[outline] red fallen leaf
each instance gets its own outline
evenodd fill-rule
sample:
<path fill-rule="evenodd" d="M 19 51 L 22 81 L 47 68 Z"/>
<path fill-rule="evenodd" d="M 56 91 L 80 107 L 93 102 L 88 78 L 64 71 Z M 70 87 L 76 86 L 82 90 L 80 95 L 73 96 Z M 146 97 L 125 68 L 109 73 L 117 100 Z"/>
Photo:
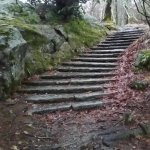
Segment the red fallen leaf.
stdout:
<path fill-rule="evenodd" d="M 139 74 L 135 74 L 132 69 L 133 67 L 135 56 L 138 51 L 144 47 L 144 41 L 146 38 L 146 37 L 138 40 L 131 45 L 122 57 L 120 57 L 120 59 L 118 62 L 118 67 L 116 72 L 116 76 L 112 78 L 118 80 L 114 82 L 110 82 L 109 85 L 111 87 L 111 86 L 115 88 L 109 88 L 104 92 L 114 90 L 119 92 L 108 97 L 107 95 L 105 98 L 105 99 L 109 101 L 110 100 L 115 99 L 116 102 L 121 102 L 119 103 L 120 109 L 122 109 L 121 106 L 126 106 L 127 102 L 130 101 L 139 101 L 141 98 L 141 92 L 134 91 L 129 88 L 128 85 L 131 81 L 131 80 L 138 79 L 142 79 L 143 77 L 143 75 Z"/>

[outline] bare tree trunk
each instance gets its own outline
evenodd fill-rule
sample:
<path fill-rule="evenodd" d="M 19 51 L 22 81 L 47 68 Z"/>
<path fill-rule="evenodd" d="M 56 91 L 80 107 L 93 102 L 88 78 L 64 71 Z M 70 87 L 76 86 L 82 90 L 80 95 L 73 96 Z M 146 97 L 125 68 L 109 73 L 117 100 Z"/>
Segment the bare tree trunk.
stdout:
<path fill-rule="evenodd" d="M 112 3 L 112 11 L 113 21 L 116 23 L 114 24 L 118 24 L 118 17 L 117 4 L 117 0 L 113 0 Z"/>
<path fill-rule="evenodd" d="M 106 5 L 104 16 L 104 20 L 103 18 L 104 21 L 108 21 L 112 20 L 112 11 L 111 10 L 112 0 L 107 0 Z"/>
<path fill-rule="evenodd" d="M 150 7 L 150 3 L 149 5 L 150 0 L 149 2 L 145 0 L 140 0 L 139 2 L 142 9 L 141 11 L 136 0 L 134 0 L 134 2 L 138 12 L 143 16 L 144 16 L 149 27 L 150 27 L 150 15 L 147 13 L 148 9 L 147 11 L 146 6 L 147 5 L 149 9 Z"/>

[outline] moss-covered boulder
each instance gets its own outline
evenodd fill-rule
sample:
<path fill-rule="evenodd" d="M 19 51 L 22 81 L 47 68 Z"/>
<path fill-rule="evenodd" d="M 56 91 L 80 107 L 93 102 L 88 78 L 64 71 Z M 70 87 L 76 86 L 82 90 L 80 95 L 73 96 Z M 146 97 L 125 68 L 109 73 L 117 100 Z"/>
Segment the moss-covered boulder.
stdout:
<path fill-rule="evenodd" d="M 18 29 L 10 25 L 1 25 L 0 28 L 0 62 L 1 66 L 0 70 L 2 85 L 0 91 L 0 96 L 5 95 L 5 91 L 6 93 L 10 93 L 10 92 L 16 84 L 14 83 L 18 83 L 23 76 L 24 74 L 25 61 L 26 57 L 27 49 L 27 43 L 23 38 L 21 34 Z"/>

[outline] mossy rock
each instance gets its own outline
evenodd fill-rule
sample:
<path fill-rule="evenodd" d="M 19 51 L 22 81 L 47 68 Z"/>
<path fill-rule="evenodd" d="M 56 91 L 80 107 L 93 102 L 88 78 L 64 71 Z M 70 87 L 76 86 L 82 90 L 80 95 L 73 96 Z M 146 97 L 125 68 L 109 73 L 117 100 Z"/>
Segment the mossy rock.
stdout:
<path fill-rule="evenodd" d="M 136 81 L 132 81 L 129 85 L 130 88 L 136 90 L 144 90 L 148 88 L 149 87 L 149 83 L 146 81 L 138 81 L 134 80 Z"/>
<path fill-rule="evenodd" d="M 150 50 L 143 50 L 140 52 L 139 53 L 137 56 L 136 61 L 135 59 L 135 64 L 134 64 L 136 68 L 141 69 L 143 69 L 150 70 Z"/>

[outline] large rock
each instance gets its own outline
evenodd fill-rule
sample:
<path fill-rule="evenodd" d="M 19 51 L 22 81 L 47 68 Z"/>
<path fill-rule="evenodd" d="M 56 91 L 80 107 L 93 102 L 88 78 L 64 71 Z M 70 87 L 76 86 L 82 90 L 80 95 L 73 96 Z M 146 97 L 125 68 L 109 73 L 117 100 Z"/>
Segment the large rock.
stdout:
<path fill-rule="evenodd" d="M 47 38 L 49 44 L 50 42 L 52 46 L 53 44 L 53 49 L 49 49 L 46 50 L 50 50 L 50 54 L 51 52 L 51 50 L 55 50 L 53 51 L 52 52 L 52 53 L 57 51 L 65 41 L 65 37 L 67 36 L 63 29 L 64 28 L 57 28 L 57 31 L 55 28 L 58 26 L 54 27 L 54 28 L 49 25 L 38 25 L 34 26 L 34 27 L 38 33 L 39 33 L 45 37 Z"/>
<path fill-rule="evenodd" d="M 27 49 L 27 43 L 23 38 L 21 34 L 18 29 L 12 26 L 6 25 L 4 26 L 0 26 L 0 64 L 2 65 L 0 69 L 0 78 L 2 86 L 0 90 L 0 98 L 5 97 L 6 92 L 7 93 L 10 93 L 13 88 L 13 85 L 14 87 L 16 83 L 20 81 L 24 74 L 24 66 L 26 57 Z"/>

